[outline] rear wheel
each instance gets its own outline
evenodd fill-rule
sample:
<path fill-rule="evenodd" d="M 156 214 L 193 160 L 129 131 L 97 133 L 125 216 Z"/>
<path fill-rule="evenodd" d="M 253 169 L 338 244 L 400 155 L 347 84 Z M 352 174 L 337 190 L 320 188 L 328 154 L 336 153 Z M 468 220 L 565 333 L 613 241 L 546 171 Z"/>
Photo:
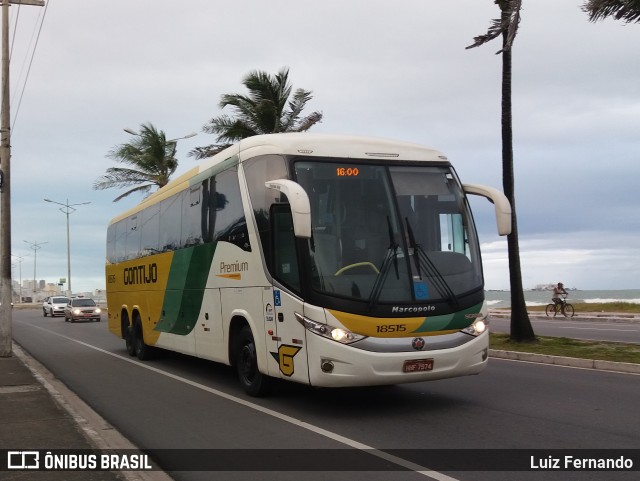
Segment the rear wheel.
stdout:
<path fill-rule="evenodd" d="M 240 330 L 235 359 L 237 372 L 241 383 L 246 393 L 255 397 L 261 396 L 267 393 L 269 388 L 270 378 L 259 372 L 255 342 L 251 330 L 249 326 L 245 326 Z"/>
<path fill-rule="evenodd" d="M 131 325 L 127 321 L 123 321 L 121 328 L 123 337 L 125 341 L 127 351 L 130 356 L 136 356 L 136 352 L 135 345 L 133 338 L 133 329 Z"/>
<path fill-rule="evenodd" d="M 133 341 L 136 353 L 139 360 L 143 361 L 150 360 L 153 356 L 155 350 L 153 346 L 147 345 L 144 341 L 143 332 L 141 322 L 138 316 L 134 317 L 133 330 Z"/>

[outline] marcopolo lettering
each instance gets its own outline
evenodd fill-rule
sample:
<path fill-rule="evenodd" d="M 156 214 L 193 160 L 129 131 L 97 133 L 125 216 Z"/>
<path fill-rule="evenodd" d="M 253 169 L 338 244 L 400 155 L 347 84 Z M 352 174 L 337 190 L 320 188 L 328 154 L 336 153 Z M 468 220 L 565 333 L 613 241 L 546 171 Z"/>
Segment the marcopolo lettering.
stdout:
<path fill-rule="evenodd" d="M 430 305 L 426 306 L 412 306 L 408 307 L 392 306 L 392 313 L 417 313 L 430 312 L 435 310 L 435 306 Z"/>
<path fill-rule="evenodd" d="M 158 279 L 158 269 L 156 263 L 151 263 L 151 264 L 125 268 L 124 271 L 124 285 L 147 284 L 156 283 Z"/>

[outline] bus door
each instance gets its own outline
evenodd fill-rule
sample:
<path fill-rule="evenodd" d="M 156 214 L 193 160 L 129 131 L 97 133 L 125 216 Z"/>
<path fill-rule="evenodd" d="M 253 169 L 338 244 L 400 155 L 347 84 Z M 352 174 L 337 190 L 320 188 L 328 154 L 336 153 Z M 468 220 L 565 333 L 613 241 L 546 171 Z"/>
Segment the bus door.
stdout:
<path fill-rule="evenodd" d="M 300 291 L 300 277 L 290 207 L 286 204 L 275 204 L 271 206 L 272 238 L 272 256 L 273 276 L 286 288 L 272 287 L 271 297 L 265 293 L 265 301 L 266 330 L 274 332 L 272 338 L 268 338 L 269 354 L 277 364 L 278 376 L 305 383 L 309 383 L 305 334 L 305 327 L 296 319 L 295 312 L 303 314 L 303 301 L 293 293 Z M 271 368 L 274 364 L 270 363 L 270 374 L 274 375 Z M 268 313 L 271 308 L 272 316 Z"/>

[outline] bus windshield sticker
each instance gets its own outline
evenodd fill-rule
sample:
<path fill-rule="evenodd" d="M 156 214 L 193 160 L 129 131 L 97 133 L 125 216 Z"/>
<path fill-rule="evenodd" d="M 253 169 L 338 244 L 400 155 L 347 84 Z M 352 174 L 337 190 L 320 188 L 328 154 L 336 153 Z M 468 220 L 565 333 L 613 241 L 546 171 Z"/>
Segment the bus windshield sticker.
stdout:
<path fill-rule="evenodd" d="M 426 283 L 422 281 L 417 281 L 413 283 L 413 285 L 415 296 L 417 300 L 422 300 L 427 299 L 430 297 L 428 287 Z"/>
<path fill-rule="evenodd" d="M 277 307 L 281 306 L 281 292 L 278 290 L 274 290 L 274 303 L 276 307 Z"/>

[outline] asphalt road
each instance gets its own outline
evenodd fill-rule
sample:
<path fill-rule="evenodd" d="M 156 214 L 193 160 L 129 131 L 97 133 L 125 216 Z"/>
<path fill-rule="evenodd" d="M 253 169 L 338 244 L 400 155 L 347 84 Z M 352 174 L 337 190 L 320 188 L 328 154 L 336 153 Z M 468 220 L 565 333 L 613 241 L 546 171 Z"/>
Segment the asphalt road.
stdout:
<path fill-rule="evenodd" d="M 626 322 L 622 320 L 617 321 L 597 320 L 586 321 L 578 318 L 574 319 L 561 317 L 551 318 L 536 316 L 529 316 L 535 333 L 542 336 L 561 337 L 567 337 L 575 339 L 621 342 L 640 344 L 640 322 Z M 490 326 L 491 332 L 510 333 L 510 317 L 491 316 Z"/>
<path fill-rule="evenodd" d="M 640 391 L 640 376 L 493 359 L 482 375 L 434 382 L 376 388 L 332 390 L 282 383 L 269 398 L 257 399 L 244 395 L 230 367 L 170 353 L 145 364 L 127 355 L 123 342 L 108 332 L 105 323 L 65 323 L 62 318 L 43 318 L 39 310 L 14 311 L 13 338 L 134 444 L 146 449 L 231 449 L 229 457 L 246 456 L 247 463 L 256 458 L 256 449 L 268 449 L 269 463 L 287 463 L 293 458 L 315 464 L 312 472 L 234 471 L 217 472 L 183 471 L 169 473 L 177 480 L 299 480 L 405 480 L 430 479 L 472 481 L 499 480 L 638 480 L 638 472 L 470 471 L 427 471 L 429 455 L 436 449 L 444 449 L 443 456 L 458 456 L 462 464 L 466 457 L 483 456 L 481 451 L 466 454 L 460 449 L 501 449 L 485 455 L 489 458 L 518 454 L 508 449 L 542 450 L 567 449 L 578 456 L 585 449 L 640 449 L 640 416 L 636 415 Z M 353 460 L 354 471 L 332 471 L 340 461 L 369 448 L 364 455 L 375 471 L 362 471 L 360 458 Z M 373 449 L 418 449 L 381 461 L 382 453 Z M 421 468 L 407 462 L 420 462 Z"/>

